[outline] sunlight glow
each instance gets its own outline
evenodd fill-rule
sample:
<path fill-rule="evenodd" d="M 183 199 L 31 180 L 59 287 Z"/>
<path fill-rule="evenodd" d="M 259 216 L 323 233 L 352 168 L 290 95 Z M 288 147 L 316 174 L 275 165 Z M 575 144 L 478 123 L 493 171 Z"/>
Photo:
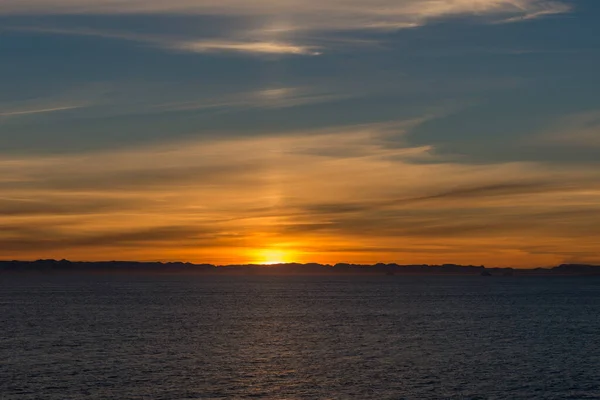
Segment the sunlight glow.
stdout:
<path fill-rule="evenodd" d="M 280 249 L 262 249 L 257 251 L 255 255 L 254 262 L 258 264 L 269 265 L 273 265 L 293 262 L 294 255 L 291 251 Z"/>

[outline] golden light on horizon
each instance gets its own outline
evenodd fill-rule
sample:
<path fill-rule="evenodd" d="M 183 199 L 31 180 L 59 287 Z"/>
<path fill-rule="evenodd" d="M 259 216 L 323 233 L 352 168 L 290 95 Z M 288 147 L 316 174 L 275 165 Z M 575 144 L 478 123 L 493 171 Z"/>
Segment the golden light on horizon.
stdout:
<path fill-rule="evenodd" d="M 256 251 L 253 256 L 253 263 L 265 265 L 272 265 L 288 263 L 294 262 L 295 252 L 285 249 L 278 249 L 269 248 L 265 249 L 261 249 Z"/>

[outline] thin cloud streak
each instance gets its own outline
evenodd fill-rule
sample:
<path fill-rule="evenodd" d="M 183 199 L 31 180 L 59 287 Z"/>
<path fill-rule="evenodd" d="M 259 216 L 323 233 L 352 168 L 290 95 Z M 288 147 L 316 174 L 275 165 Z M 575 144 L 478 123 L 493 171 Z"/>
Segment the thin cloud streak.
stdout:
<path fill-rule="evenodd" d="M 40 114 L 57 112 L 71 110 L 75 109 L 82 108 L 82 106 L 64 106 L 62 107 L 58 107 L 38 109 L 22 110 L 0 112 L 0 117 L 10 117 L 27 115 L 34 114 Z"/>
<path fill-rule="evenodd" d="M 172 45 L 171 48 L 185 51 L 202 53 L 219 52 L 236 52 L 271 55 L 283 54 L 300 55 L 309 55 L 314 56 L 322 54 L 314 47 L 295 45 L 290 43 L 278 42 L 247 42 L 198 40 L 198 41 L 183 42 Z"/>
<path fill-rule="evenodd" d="M 168 111 L 184 111 L 214 109 L 224 109 L 228 111 L 239 109 L 261 108 L 266 109 L 286 108 L 310 104 L 325 103 L 338 100 L 351 98 L 350 94 L 336 94 L 316 90 L 310 87 L 276 87 L 253 91 L 237 93 L 218 97 L 213 97 L 209 100 L 179 102 L 160 104 L 153 106 L 153 108 Z"/>

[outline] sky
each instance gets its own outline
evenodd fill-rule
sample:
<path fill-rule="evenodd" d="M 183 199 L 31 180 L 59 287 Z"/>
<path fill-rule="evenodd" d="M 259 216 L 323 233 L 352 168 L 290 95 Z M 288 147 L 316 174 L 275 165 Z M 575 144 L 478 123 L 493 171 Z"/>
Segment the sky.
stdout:
<path fill-rule="evenodd" d="M 144 260 L 205 262 L 218 264 L 291 262 L 352 263 L 396 262 L 401 264 L 452 263 L 525 268 L 570 263 L 600 263 L 600 41 L 600 2 L 593 0 L 1 0 L 0 5 L 0 259 Z"/>

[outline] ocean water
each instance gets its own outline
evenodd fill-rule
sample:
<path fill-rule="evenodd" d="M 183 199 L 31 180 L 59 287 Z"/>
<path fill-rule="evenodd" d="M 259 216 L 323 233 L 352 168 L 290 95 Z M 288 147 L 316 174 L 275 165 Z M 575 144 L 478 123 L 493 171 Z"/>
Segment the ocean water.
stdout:
<path fill-rule="evenodd" d="M 151 276 L 0 276 L 0 400 L 131 399 L 600 399 L 600 278 L 559 277 L 249 277 Z"/>

